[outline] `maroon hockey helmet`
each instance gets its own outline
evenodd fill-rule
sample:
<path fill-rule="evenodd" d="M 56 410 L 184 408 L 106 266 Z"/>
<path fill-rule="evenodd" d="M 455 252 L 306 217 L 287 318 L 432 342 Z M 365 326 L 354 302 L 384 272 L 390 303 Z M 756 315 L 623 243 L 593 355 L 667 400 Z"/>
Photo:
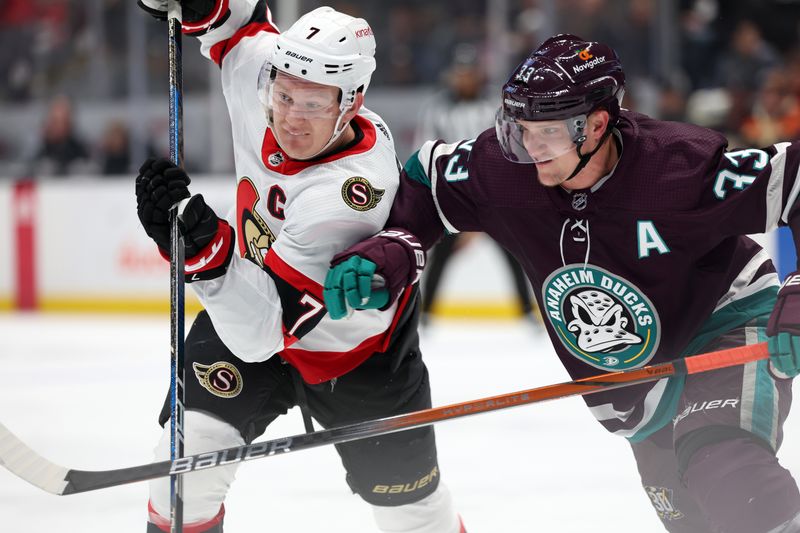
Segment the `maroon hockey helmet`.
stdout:
<path fill-rule="evenodd" d="M 513 161 L 529 163 L 534 161 L 521 143 L 521 128 L 515 121 L 564 121 L 570 140 L 570 147 L 577 146 L 580 154 L 580 146 L 585 140 L 583 133 L 587 115 L 600 108 L 607 110 L 610 116 L 609 126 L 615 125 L 618 119 L 625 85 L 625 77 L 620 60 L 612 48 L 602 43 L 586 41 L 574 35 L 560 34 L 546 40 L 524 61 L 516 69 L 502 89 L 502 104 L 497 117 L 497 136 L 506 157 Z"/>

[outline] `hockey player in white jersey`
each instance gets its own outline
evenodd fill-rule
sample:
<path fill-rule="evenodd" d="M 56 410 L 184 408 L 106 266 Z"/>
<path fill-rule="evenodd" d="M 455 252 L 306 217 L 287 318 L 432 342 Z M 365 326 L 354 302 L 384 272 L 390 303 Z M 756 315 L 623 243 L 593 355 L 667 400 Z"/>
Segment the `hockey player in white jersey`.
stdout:
<path fill-rule="evenodd" d="M 186 455 L 251 443 L 278 416 L 297 404 L 326 428 L 430 407 L 429 377 L 418 348 L 417 285 L 409 278 L 402 297 L 344 322 L 331 320 L 324 305 L 322 286 L 333 254 L 383 229 L 400 179 L 391 133 L 379 117 L 362 106 L 374 65 L 375 38 L 368 23 L 323 6 L 305 15 L 283 34 L 277 31 L 264 0 L 183 0 L 183 31 L 200 39 L 202 54 L 220 65 L 223 89 L 231 117 L 237 179 L 235 208 L 226 220 L 218 217 L 198 193 L 191 197 L 186 173 L 165 159 L 146 161 L 136 181 L 138 215 L 145 229 L 166 257 L 169 253 L 168 207 L 180 199 L 186 251 L 186 276 L 205 308 L 197 317 L 186 339 L 185 451 Z M 350 488 L 372 506 L 379 531 L 418 533 L 457 533 L 465 531 L 439 474 L 433 429 L 429 427 L 338 445 Z M 189 474 L 184 485 L 184 532 L 221 533 L 225 495 L 234 478 L 236 465 Z M 151 482 L 148 532 L 169 531 L 169 482 L 162 480 Z M 166 0 L 140 0 L 140 5 L 158 18 L 166 17 Z M 169 456 L 168 427 L 156 450 L 159 461 Z M 170 416 L 166 403 L 159 420 L 163 426 Z"/>

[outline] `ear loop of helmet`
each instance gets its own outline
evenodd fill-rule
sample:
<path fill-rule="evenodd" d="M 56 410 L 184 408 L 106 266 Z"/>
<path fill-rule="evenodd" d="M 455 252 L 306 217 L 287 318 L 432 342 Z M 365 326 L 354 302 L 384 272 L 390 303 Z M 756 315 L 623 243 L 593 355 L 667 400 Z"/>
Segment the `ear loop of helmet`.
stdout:
<path fill-rule="evenodd" d="M 610 124 L 608 124 L 595 149 L 586 154 L 581 154 L 581 149 L 586 139 L 585 135 L 582 135 L 576 143 L 576 153 L 579 158 L 579 162 L 573 172 L 563 181 L 568 181 L 574 178 L 588 163 L 594 155 L 604 144 L 609 137 L 611 133 L 612 128 Z M 587 123 L 588 121 L 588 115 L 587 117 Z"/>

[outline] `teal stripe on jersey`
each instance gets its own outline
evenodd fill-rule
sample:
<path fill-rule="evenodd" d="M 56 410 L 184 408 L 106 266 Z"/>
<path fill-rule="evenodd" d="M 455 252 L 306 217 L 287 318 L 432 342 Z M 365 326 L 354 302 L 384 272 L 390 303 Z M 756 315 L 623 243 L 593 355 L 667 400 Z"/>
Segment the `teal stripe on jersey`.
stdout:
<path fill-rule="evenodd" d="M 419 159 L 419 149 L 407 160 L 404 169 L 409 178 L 431 188 L 431 182 L 429 177 L 426 173 Z"/>
<path fill-rule="evenodd" d="M 755 362 L 754 394 L 751 413 L 742 413 L 742 417 L 749 416 L 751 425 L 749 430 L 766 441 L 775 449 L 777 445 L 776 427 L 777 423 L 777 389 L 769 371 L 769 360 L 762 360 Z M 768 339 L 764 328 L 758 328 L 757 339 L 760 343 Z"/>
<path fill-rule="evenodd" d="M 670 377 L 653 415 L 649 421 L 638 431 L 627 439 L 633 443 L 642 441 L 663 427 L 672 420 L 676 413 L 678 404 L 685 382 L 685 375 L 679 375 Z"/>
<path fill-rule="evenodd" d="M 774 286 L 766 288 L 740 300 L 732 302 L 711 315 L 702 326 L 698 333 L 683 352 L 682 357 L 696 354 L 707 344 L 724 333 L 760 317 L 769 316 L 775 304 L 778 287 Z"/>
<path fill-rule="evenodd" d="M 731 330 L 755 319 L 768 317 L 774 305 L 778 287 L 768 287 L 743 299 L 735 301 L 720 309 L 705 321 L 698 333 L 687 346 L 680 357 L 685 357 L 696 354 L 705 346 L 714 339 Z M 682 393 L 685 381 L 685 376 L 672 376 L 669 381 L 651 419 L 638 431 L 627 439 L 632 442 L 640 442 L 666 425 L 676 414 L 679 398 Z M 761 419 L 759 415 L 759 424 L 766 424 Z M 767 409 L 759 404 L 759 409 Z M 754 398 L 759 398 L 757 392 Z M 766 410 L 762 415 L 766 417 Z"/>

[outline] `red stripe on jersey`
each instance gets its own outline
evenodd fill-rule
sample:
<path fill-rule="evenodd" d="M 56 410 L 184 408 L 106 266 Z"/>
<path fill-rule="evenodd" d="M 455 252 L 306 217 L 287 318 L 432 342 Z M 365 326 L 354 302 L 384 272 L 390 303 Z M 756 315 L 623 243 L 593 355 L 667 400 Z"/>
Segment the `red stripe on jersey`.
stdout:
<path fill-rule="evenodd" d="M 277 255 L 271 247 L 265 258 L 265 266 L 282 279 L 294 287 L 300 292 L 307 292 L 318 298 L 321 302 L 323 299 L 323 286 L 313 280 L 294 268 Z"/>
<path fill-rule="evenodd" d="M 254 22 L 241 27 L 231 38 L 219 42 L 213 45 L 210 50 L 210 54 L 211 58 L 216 64 L 221 66 L 222 61 L 227 54 L 244 38 L 256 35 L 261 32 L 275 33 L 279 33 L 278 28 L 269 22 Z"/>
<path fill-rule="evenodd" d="M 293 160 L 280 148 L 270 128 L 266 131 L 262 145 L 262 161 L 267 168 L 285 175 L 294 175 L 307 168 L 331 162 L 349 156 L 366 152 L 374 147 L 377 136 L 374 124 L 361 115 L 356 115 L 353 120 L 357 123 L 363 133 L 363 138 L 356 144 L 344 150 L 333 153 L 323 157 L 305 161 Z M 282 156 L 282 162 L 276 166 L 269 163 L 269 156 L 279 152 Z"/>
<path fill-rule="evenodd" d="M 17 309 L 26 310 L 33 310 L 36 306 L 37 295 L 36 278 L 35 249 L 35 235 L 36 183 L 32 181 L 19 181 L 14 184 L 13 191 L 13 219 L 15 228 L 16 246 L 16 287 L 15 304 Z"/>
<path fill-rule="evenodd" d="M 211 519 L 206 521 L 183 524 L 182 529 L 184 533 L 198 533 L 205 532 L 222 522 L 225 514 L 224 503 L 220 508 L 220 510 L 217 515 Z M 171 520 L 158 514 L 154 509 L 151 502 L 148 502 L 148 516 L 149 522 L 153 524 L 161 530 L 167 533 L 171 531 Z"/>
<path fill-rule="evenodd" d="M 312 351 L 292 348 L 288 348 L 280 352 L 280 356 L 298 370 L 306 383 L 315 384 L 324 382 L 340 376 L 354 369 L 375 353 L 386 352 L 394 332 L 413 291 L 407 288 L 401 297 L 391 324 L 384 332 L 368 338 L 351 350 L 344 352 Z"/>

